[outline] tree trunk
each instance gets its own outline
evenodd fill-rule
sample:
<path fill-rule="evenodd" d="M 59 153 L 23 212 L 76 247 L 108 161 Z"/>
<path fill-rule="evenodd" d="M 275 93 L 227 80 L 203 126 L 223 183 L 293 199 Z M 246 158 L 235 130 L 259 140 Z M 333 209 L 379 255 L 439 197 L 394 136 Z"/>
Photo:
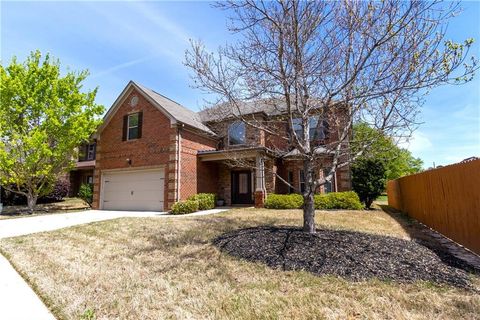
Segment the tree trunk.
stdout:
<path fill-rule="evenodd" d="M 311 233 L 315 233 L 316 232 L 314 216 L 315 217 L 314 199 L 313 192 L 308 193 L 310 194 L 304 195 L 304 197 L 303 218 L 304 218 L 303 226 L 303 230 L 306 232 Z"/>
<path fill-rule="evenodd" d="M 32 214 L 37 201 L 38 196 L 30 193 L 28 193 L 27 196 L 27 202 L 29 214 Z"/>
<path fill-rule="evenodd" d="M 316 233 L 315 223 L 314 216 L 315 218 L 314 197 L 314 193 L 313 186 L 314 182 L 313 171 L 313 166 L 310 160 L 304 160 L 304 171 L 305 189 L 303 195 L 304 200 L 303 213 L 304 220 L 303 223 L 303 231 L 310 233 Z"/>

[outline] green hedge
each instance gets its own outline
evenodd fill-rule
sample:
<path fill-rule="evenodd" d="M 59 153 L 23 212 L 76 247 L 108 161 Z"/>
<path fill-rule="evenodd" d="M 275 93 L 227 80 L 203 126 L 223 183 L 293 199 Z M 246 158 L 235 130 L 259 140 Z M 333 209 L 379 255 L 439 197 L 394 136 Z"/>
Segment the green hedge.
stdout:
<path fill-rule="evenodd" d="M 181 201 L 176 203 L 172 206 L 171 213 L 174 214 L 180 215 L 181 214 L 186 214 L 195 212 L 199 210 L 199 202 L 194 200 L 188 200 L 186 201 Z"/>
<path fill-rule="evenodd" d="M 188 198 L 187 201 L 189 200 L 198 201 L 199 205 L 199 210 L 207 210 L 215 208 L 216 200 L 216 194 L 212 193 L 199 193 Z"/>
<path fill-rule="evenodd" d="M 265 206 L 266 208 L 275 209 L 298 209 L 302 207 L 303 203 L 303 199 L 302 195 L 298 194 L 271 194 L 266 197 Z"/>
<path fill-rule="evenodd" d="M 336 209 L 359 210 L 363 208 L 358 196 L 355 192 L 351 191 L 346 192 L 336 192 L 324 194 L 319 194 L 314 196 L 315 208 L 320 210 L 325 209 Z M 265 202 L 265 207 L 271 209 L 298 209 L 303 207 L 303 196 L 299 194 L 269 194 Z"/>
<path fill-rule="evenodd" d="M 338 209 L 357 210 L 361 210 L 363 207 L 357 194 L 351 190 L 347 192 L 336 192 L 324 194 L 315 195 L 314 199 L 315 203 L 315 208 L 320 210 L 325 209 Z"/>

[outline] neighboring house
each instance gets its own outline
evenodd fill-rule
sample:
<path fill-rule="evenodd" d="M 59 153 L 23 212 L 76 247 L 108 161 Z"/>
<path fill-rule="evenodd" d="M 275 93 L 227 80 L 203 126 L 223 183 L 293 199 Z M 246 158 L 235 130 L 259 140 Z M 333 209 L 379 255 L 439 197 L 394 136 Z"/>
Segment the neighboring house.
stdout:
<path fill-rule="evenodd" d="M 93 182 L 94 188 L 93 208 L 112 210 L 168 210 L 176 202 L 197 193 L 207 192 L 216 193 L 227 205 L 252 204 L 262 207 L 266 193 L 287 193 L 295 191 L 281 180 L 287 181 L 300 191 L 304 187 L 303 172 L 300 161 L 296 160 L 294 151 L 278 159 L 270 151 L 276 142 L 260 130 L 249 126 L 212 109 L 196 113 L 152 90 L 130 81 L 105 116 L 103 124 L 97 131 L 94 143 L 85 146 L 75 169 L 71 174 L 72 187 L 77 191 L 80 184 Z M 338 171 L 332 183 L 320 188 L 318 192 L 342 191 L 350 189 L 350 175 L 348 166 Z M 270 116 L 266 110 L 260 111 L 249 105 L 253 114 L 260 114 L 264 117 Z M 232 163 L 232 158 L 245 160 Z M 326 132 L 319 131 L 320 136 Z"/>

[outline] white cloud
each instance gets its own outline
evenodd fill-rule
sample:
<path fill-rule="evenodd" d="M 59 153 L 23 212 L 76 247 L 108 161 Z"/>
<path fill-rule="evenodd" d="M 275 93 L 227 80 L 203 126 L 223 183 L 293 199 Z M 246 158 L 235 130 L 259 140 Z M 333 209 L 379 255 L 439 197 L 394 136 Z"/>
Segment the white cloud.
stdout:
<path fill-rule="evenodd" d="M 433 147 L 433 145 L 431 141 L 427 136 L 426 134 L 420 131 L 415 131 L 412 135 L 408 141 L 404 141 L 399 143 L 399 147 L 405 148 L 412 152 L 414 154 L 424 151 Z"/>
<path fill-rule="evenodd" d="M 103 76 L 108 75 L 117 71 L 145 62 L 153 58 L 152 54 L 151 56 L 148 56 L 118 64 L 112 67 L 102 70 L 91 75 L 90 78 L 94 78 Z"/>
<path fill-rule="evenodd" d="M 118 10 L 112 10 L 111 6 L 95 3 L 87 3 L 83 4 L 106 22 L 107 29 L 97 30 L 96 34 L 101 36 L 115 46 L 122 46 L 129 51 L 134 51 L 133 48 L 137 48 L 141 52 L 151 54 L 162 55 L 176 62 L 182 59 L 184 51 L 188 43 L 189 35 L 178 24 L 161 13 L 158 7 L 148 3 L 148 4 L 137 2 L 123 2 Z"/>

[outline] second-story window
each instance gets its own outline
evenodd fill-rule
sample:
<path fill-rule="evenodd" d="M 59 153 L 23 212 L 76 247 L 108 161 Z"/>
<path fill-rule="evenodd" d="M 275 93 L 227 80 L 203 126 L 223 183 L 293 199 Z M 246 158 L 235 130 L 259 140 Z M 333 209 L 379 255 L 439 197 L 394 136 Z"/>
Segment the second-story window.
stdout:
<path fill-rule="evenodd" d="M 138 113 L 136 113 L 128 116 L 128 140 L 137 139 L 138 137 Z"/>
<path fill-rule="evenodd" d="M 95 144 L 91 143 L 93 144 L 88 144 L 86 150 L 87 148 L 86 156 L 86 160 L 94 160 L 95 158 Z"/>
<path fill-rule="evenodd" d="M 230 125 L 228 129 L 228 141 L 229 145 L 241 145 L 246 143 L 246 126 L 244 122 L 238 121 L 231 124 Z"/>
<path fill-rule="evenodd" d="M 327 127 L 327 122 L 324 120 L 320 121 L 318 116 L 313 116 L 309 118 L 309 141 L 315 141 L 322 140 L 326 139 Z M 293 124 L 293 129 L 295 133 L 299 139 L 303 139 L 303 124 L 301 118 L 296 118 L 292 120 Z"/>
<path fill-rule="evenodd" d="M 138 112 L 138 113 L 129 114 L 124 116 L 123 131 L 123 140 L 132 140 L 141 138 L 142 134 L 142 112 Z"/>

